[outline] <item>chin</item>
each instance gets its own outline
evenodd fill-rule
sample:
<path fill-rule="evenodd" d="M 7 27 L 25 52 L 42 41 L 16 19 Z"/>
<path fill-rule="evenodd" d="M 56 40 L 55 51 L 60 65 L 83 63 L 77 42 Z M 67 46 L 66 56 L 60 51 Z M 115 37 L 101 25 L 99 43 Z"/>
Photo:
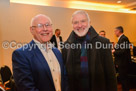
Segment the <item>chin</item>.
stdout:
<path fill-rule="evenodd" d="M 79 32 L 78 30 L 74 30 L 75 33 L 80 37 L 86 36 L 87 33 L 89 29 L 89 27 L 88 27 L 83 30 Z"/>
<path fill-rule="evenodd" d="M 78 32 L 77 30 L 73 31 L 80 37 L 82 37 L 86 35 L 88 31 L 84 30 L 83 32 Z"/>
<path fill-rule="evenodd" d="M 51 40 L 47 39 L 42 40 L 43 43 L 49 42 Z"/>

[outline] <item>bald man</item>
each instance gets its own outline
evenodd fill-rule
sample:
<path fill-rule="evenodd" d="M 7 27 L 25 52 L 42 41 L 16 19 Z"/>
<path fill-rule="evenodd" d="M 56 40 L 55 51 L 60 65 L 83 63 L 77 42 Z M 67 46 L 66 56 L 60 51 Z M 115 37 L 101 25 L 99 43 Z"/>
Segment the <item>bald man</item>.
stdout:
<path fill-rule="evenodd" d="M 54 48 L 50 42 L 50 40 L 53 34 L 52 26 L 52 22 L 50 18 L 49 17 L 45 15 L 39 14 L 40 15 L 36 15 L 31 21 L 30 32 L 31 32 L 33 36 L 33 40 L 28 44 L 14 51 L 12 56 L 13 68 L 13 74 L 18 91 L 66 91 L 65 83 L 66 82 L 64 78 L 64 68 L 63 63 L 62 56 L 58 49 Z"/>

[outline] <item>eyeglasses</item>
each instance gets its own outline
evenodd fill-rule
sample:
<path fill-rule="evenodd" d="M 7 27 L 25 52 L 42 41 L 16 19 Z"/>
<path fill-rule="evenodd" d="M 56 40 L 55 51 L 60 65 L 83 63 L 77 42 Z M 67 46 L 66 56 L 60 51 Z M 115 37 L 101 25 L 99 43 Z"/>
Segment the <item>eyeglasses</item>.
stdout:
<path fill-rule="evenodd" d="M 37 26 L 32 26 L 32 27 L 40 29 L 43 29 L 45 25 L 46 28 L 49 28 L 53 25 L 48 23 L 47 23 L 45 24 L 37 24 Z"/>

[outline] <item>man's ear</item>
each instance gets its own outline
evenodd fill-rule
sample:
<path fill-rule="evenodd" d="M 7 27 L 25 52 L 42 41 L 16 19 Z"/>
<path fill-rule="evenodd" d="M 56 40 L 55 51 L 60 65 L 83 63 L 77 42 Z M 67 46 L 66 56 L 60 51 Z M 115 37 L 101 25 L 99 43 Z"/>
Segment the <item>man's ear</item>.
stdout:
<path fill-rule="evenodd" d="M 33 36 L 34 33 L 34 31 L 33 27 L 30 27 L 30 31 Z"/>
<path fill-rule="evenodd" d="M 91 20 L 89 23 L 91 27 Z"/>

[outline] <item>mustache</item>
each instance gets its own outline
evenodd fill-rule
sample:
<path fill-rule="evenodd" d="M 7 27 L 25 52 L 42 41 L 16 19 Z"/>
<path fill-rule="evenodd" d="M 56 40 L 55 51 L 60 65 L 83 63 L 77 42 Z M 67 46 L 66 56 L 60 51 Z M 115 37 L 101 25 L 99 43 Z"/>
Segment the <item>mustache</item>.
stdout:
<path fill-rule="evenodd" d="M 75 29 L 75 31 L 83 31 L 81 30 L 87 31 L 88 30 L 88 26 L 87 28 L 83 28 Z"/>
<path fill-rule="evenodd" d="M 90 25 L 88 24 L 89 25 L 85 28 L 80 28 L 74 30 L 76 31 L 85 30 L 85 31 L 89 29 Z"/>
<path fill-rule="evenodd" d="M 87 29 L 85 28 L 78 28 L 80 29 L 75 29 L 75 31 L 79 31 Z"/>

